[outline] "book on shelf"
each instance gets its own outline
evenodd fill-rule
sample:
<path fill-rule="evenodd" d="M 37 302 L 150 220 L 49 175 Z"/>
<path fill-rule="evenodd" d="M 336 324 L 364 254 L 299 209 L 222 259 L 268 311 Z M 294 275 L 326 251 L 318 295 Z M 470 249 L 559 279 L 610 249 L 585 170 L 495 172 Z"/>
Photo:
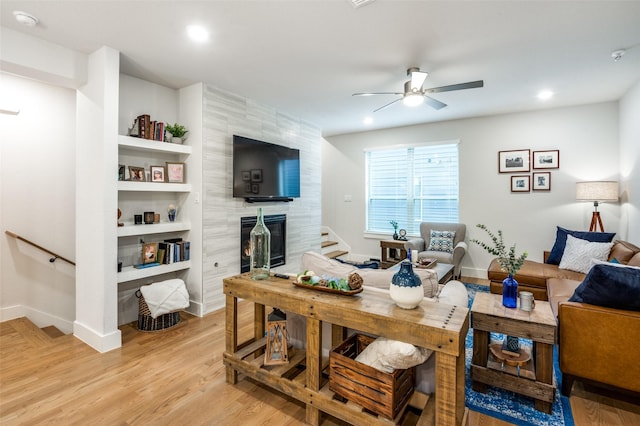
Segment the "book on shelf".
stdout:
<path fill-rule="evenodd" d="M 161 264 L 157 262 L 152 262 L 154 263 L 150 263 L 134 265 L 134 268 L 139 269 L 143 269 L 151 267 L 159 266 Z"/>

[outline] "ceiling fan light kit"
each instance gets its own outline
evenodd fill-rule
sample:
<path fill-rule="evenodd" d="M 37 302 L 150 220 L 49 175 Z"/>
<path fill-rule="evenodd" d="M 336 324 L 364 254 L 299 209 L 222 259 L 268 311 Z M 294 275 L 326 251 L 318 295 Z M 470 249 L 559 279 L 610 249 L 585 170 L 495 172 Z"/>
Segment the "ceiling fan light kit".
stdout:
<path fill-rule="evenodd" d="M 423 86 L 428 74 L 415 67 L 411 67 L 407 69 L 407 75 L 411 79 L 404 83 L 404 92 L 377 92 L 355 93 L 351 96 L 393 95 L 401 95 L 403 96 L 374 110 L 376 112 L 389 106 L 400 100 L 407 106 L 413 107 L 425 103 L 437 110 L 444 108 L 448 105 L 439 101 L 427 95 L 427 94 L 483 87 L 484 83 L 483 80 L 425 89 Z"/>

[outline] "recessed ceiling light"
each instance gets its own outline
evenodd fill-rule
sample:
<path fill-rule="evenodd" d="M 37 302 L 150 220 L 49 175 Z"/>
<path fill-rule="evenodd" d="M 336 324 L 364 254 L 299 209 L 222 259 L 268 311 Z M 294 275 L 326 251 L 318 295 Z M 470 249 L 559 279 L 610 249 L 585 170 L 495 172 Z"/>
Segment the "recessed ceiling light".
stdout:
<path fill-rule="evenodd" d="M 540 92 L 539 92 L 537 96 L 539 100 L 547 100 L 551 98 L 555 94 L 551 91 L 549 90 L 545 90 Z"/>
<path fill-rule="evenodd" d="M 197 25 L 191 25 L 187 27 L 187 33 L 191 39 L 197 42 L 203 42 L 209 39 L 209 33 L 204 27 Z"/>
<path fill-rule="evenodd" d="M 26 12 L 20 11 L 14 11 L 13 13 L 16 20 L 23 25 L 32 27 L 36 26 L 39 22 L 38 18 Z"/>
<path fill-rule="evenodd" d="M 363 119 L 363 123 L 368 125 L 369 124 L 373 123 L 373 118 L 369 116 L 368 116 Z"/>

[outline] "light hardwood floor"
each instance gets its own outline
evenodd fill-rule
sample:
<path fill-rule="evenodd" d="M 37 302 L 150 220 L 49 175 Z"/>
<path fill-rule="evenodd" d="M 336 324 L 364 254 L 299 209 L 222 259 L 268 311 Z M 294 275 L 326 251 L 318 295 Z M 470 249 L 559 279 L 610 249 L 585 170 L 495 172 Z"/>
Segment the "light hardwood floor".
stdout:
<path fill-rule="evenodd" d="M 98 353 L 72 336 L 52 337 L 24 319 L 12 320 L 0 324 L 0 425 L 37 424 L 125 425 L 298 425 L 304 422 L 305 410 L 302 404 L 242 377 L 236 386 L 226 385 L 222 357 L 224 346 L 224 311 L 219 311 L 200 318 L 182 314 L 183 321 L 173 329 L 152 333 L 139 332 L 133 323 L 122 327 L 123 347 L 104 354 Z M 587 391 L 577 384 L 571 402 L 576 425 L 621 425 L 640 424 L 640 406 Z M 242 336 L 249 336 L 252 332 L 252 308 L 246 303 L 240 303 L 240 323 Z M 471 411 L 468 424 L 495 426 L 509 424 Z M 345 424 L 333 418 L 324 418 L 322 425 L 340 425 Z M 402 425 L 415 424 L 415 416 L 409 412 Z"/>

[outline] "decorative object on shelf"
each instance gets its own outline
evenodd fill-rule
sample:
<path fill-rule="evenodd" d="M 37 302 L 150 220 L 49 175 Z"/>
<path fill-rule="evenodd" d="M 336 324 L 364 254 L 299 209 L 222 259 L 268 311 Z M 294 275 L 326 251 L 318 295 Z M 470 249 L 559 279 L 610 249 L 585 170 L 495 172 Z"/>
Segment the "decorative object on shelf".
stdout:
<path fill-rule="evenodd" d="M 170 222 L 176 221 L 175 220 L 177 212 L 175 205 L 171 204 L 169 204 L 167 212 L 168 212 L 168 218 Z"/>
<path fill-rule="evenodd" d="M 406 235 L 407 235 L 407 231 L 404 229 L 400 229 L 398 232 L 398 240 L 405 241 L 407 240 Z"/>
<path fill-rule="evenodd" d="M 134 224 L 137 225 L 142 224 L 142 216 L 143 215 L 137 214 L 135 215 L 134 216 Z"/>
<path fill-rule="evenodd" d="M 120 227 L 124 226 L 124 224 L 120 222 L 120 219 L 122 215 L 122 212 L 118 207 L 117 212 L 117 217 L 118 221 L 117 222 L 117 226 Z"/>
<path fill-rule="evenodd" d="M 160 214 L 158 213 L 154 213 L 154 223 L 160 223 Z"/>
<path fill-rule="evenodd" d="M 118 181 L 122 181 L 126 180 L 125 174 L 126 166 L 124 165 L 119 165 L 118 170 Z"/>
<path fill-rule="evenodd" d="M 264 222 L 263 209 L 258 207 L 256 224 L 250 233 L 250 245 L 251 249 L 250 262 L 250 272 L 252 279 L 259 280 L 268 279 L 270 275 L 270 246 L 271 234 Z"/>
<path fill-rule="evenodd" d="M 168 141 L 172 143 L 181 144 L 186 139 L 186 135 L 188 131 L 185 126 L 175 123 L 174 125 L 166 124 L 165 129 L 171 136 Z"/>
<path fill-rule="evenodd" d="M 511 192 L 530 192 L 530 175 L 518 175 L 516 176 L 511 176 Z"/>
<path fill-rule="evenodd" d="M 471 239 L 471 242 L 478 244 L 490 254 L 497 256 L 497 260 L 501 267 L 502 271 L 507 273 L 508 277 L 503 282 L 503 296 L 502 303 L 505 307 L 512 308 L 517 308 L 518 289 L 517 291 L 518 284 L 514 277 L 522 266 L 528 254 L 525 250 L 520 256 L 516 256 L 515 250 L 516 246 L 514 243 L 507 252 L 503 239 L 502 231 L 498 229 L 497 236 L 482 224 L 475 225 L 486 232 L 493 242 L 493 247 L 476 239 Z"/>
<path fill-rule="evenodd" d="M 144 212 L 144 223 L 147 224 L 153 224 L 155 220 L 155 213 L 153 212 Z"/>
<path fill-rule="evenodd" d="M 533 172 L 533 181 L 532 190 L 537 191 L 550 191 L 551 172 Z"/>
<path fill-rule="evenodd" d="M 555 169 L 559 168 L 559 150 L 548 150 L 546 151 L 534 151 L 532 157 L 533 169 Z"/>
<path fill-rule="evenodd" d="M 503 353 L 514 356 L 518 356 L 520 352 L 520 348 L 519 341 L 518 337 L 506 335 L 502 351 Z"/>
<path fill-rule="evenodd" d="M 158 243 L 147 243 L 143 245 L 142 256 L 142 264 L 146 265 L 147 264 L 156 263 L 157 261 Z"/>
<path fill-rule="evenodd" d="M 273 308 L 273 310 L 267 317 L 267 337 L 264 364 L 269 365 L 287 364 L 289 362 L 287 348 L 286 314 L 277 308 Z"/>
<path fill-rule="evenodd" d="M 398 232 L 397 234 L 398 226 L 398 222 L 394 220 L 393 220 L 389 222 L 392 226 L 394 230 L 393 237 L 394 240 L 398 240 Z"/>
<path fill-rule="evenodd" d="M 166 165 L 167 176 L 166 181 L 170 183 L 185 183 L 185 163 L 179 162 L 167 162 Z"/>
<path fill-rule="evenodd" d="M 413 309 L 417 307 L 424 297 L 424 289 L 420 278 L 413 270 L 411 262 L 405 259 L 400 263 L 400 269 L 392 278 L 389 289 L 391 298 L 400 308 L 407 309 Z"/>
<path fill-rule="evenodd" d="M 498 151 L 499 167 L 499 173 L 530 172 L 530 152 L 531 151 L 528 149 L 523 150 Z"/>
<path fill-rule="evenodd" d="M 158 182 L 162 183 L 165 182 L 165 167 L 163 166 L 150 166 L 151 181 L 154 182 Z"/>
<path fill-rule="evenodd" d="M 535 303 L 534 296 L 532 292 L 524 291 L 522 291 L 518 294 L 520 294 L 520 308 L 524 311 L 531 311 L 535 308 Z"/>
<path fill-rule="evenodd" d="M 131 181 L 142 181 L 142 182 L 146 181 L 146 178 L 145 169 L 142 167 L 129 166 L 129 170 L 130 178 Z"/>

